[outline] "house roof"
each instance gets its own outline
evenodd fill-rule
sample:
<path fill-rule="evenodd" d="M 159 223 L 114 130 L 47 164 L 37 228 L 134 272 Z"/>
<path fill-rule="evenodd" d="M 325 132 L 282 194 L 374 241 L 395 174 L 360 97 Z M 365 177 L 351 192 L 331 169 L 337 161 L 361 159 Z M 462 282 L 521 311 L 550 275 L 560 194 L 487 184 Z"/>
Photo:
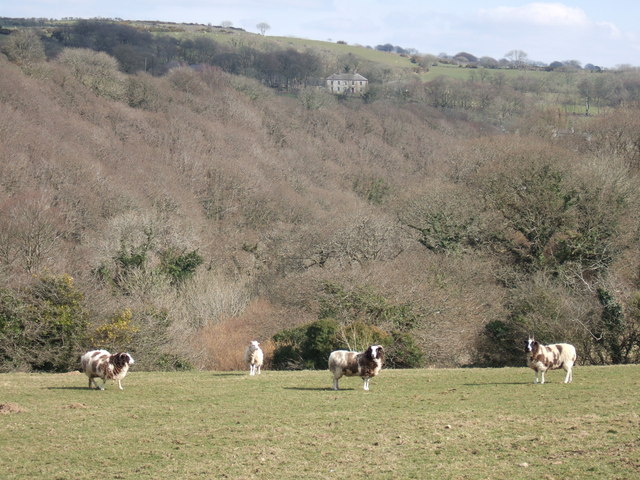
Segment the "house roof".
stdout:
<path fill-rule="evenodd" d="M 361 81 L 368 81 L 365 77 L 359 74 L 355 73 L 337 73 L 332 75 L 328 77 L 327 76 L 327 80 L 337 80 L 356 81 L 354 80 Z"/>

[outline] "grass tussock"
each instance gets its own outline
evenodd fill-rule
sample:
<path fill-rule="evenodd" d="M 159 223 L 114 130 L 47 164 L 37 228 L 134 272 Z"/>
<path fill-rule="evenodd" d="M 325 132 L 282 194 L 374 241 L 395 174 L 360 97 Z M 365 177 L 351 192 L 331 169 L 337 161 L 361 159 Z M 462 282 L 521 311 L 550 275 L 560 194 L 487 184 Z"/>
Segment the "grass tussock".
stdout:
<path fill-rule="evenodd" d="M 373 380 L 370 392 L 363 392 L 360 378 L 345 379 L 342 391 L 331 391 L 328 371 L 278 372 L 266 371 L 259 377 L 250 377 L 244 372 L 197 372 L 165 373 L 132 371 L 124 381 L 124 392 L 109 384 L 104 392 L 87 389 L 82 376 L 39 374 L 0 374 L 3 400 L 23 406 L 21 415 L 0 415 L 3 444 L 0 454 L 0 465 L 5 479 L 50 478 L 91 479 L 98 474 L 105 478 L 131 479 L 172 478 L 292 479 L 371 478 L 507 479 L 518 478 L 632 478 L 640 475 L 638 400 L 639 366 L 577 367 L 573 384 L 562 384 L 562 373 L 551 372 L 545 385 L 532 385 L 532 372 L 524 368 L 486 369 L 386 370 Z"/>

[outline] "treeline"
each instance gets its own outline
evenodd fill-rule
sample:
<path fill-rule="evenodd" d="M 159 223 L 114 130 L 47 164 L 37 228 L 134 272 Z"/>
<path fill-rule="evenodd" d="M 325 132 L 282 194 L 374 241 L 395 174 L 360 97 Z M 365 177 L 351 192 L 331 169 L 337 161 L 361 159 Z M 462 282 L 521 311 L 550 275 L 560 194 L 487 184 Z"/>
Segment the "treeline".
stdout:
<path fill-rule="evenodd" d="M 261 51 L 248 46 L 236 46 L 217 42 L 205 35 L 190 35 L 180 36 L 164 34 L 155 34 L 119 22 L 100 20 L 79 20 L 50 29 L 50 34 L 41 36 L 48 59 L 55 57 L 65 48 L 84 48 L 105 53 L 116 59 L 121 70 L 126 73 L 146 72 L 155 75 L 163 75 L 170 69 L 180 65 L 195 66 L 205 65 L 218 67 L 227 72 L 254 78 L 271 87 L 288 88 L 293 86 L 300 87 L 309 84 L 317 84 L 326 73 L 319 56 L 311 52 L 300 52 L 294 49 L 277 49 L 270 51 Z"/>
<path fill-rule="evenodd" d="M 377 83 L 366 98 L 337 98 L 322 89 L 307 87 L 280 95 L 263 80 L 226 72 L 220 67 L 171 69 L 164 75 L 125 73 L 116 56 L 81 45 L 63 47 L 57 54 L 33 30 L 11 33 L 3 42 L 0 66 L 0 369 L 63 371 L 73 368 L 82 350 L 95 347 L 131 351 L 141 369 L 241 368 L 243 348 L 249 340 L 260 339 L 275 368 L 320 368 L 329 348 L 364 348 L 370 340 L 386 345 L 392 366 L 523 365 L 522 339 L 533 333 L 540 342 L 566 341 L 577 345 L 581 362 L 598 364 L 640 362 L 640 206 L 637 98 L 627 88 L 624 100 L 613 102 L 596 115 L 570 115 L 549 99 L 580 100 L 565 76 L 551 77 L 559 96 L 540 99 L 533 82 L 481 75 L 467 81 L 441 80 L 425 83 L 408 80 Z M 633 86 L 633 71 L 616 78 L 604 73 Z"/>

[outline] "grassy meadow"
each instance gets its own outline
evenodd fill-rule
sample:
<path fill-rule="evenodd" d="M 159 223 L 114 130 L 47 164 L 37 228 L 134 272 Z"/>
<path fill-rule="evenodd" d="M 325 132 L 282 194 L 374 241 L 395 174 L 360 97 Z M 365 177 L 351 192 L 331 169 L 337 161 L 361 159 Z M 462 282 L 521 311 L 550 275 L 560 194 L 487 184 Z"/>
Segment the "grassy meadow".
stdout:
<path fill-rule="evenodd" d="M 1 374 L 0 379 L 0 469 L 3 479 L 165 479 L 225 478 L 240 479 L 341 479 L 345 478 L 408 479 L 474 479 L 561 478 L 628 479 L 640 477 L 640 366 L 577 367 L 572 385 L 562 384 L 563 372 L 550 372 L 545 385 L 532 385 L 533 372 L 525 368 L 386 370 L 371 382 L 371 391 L 363 392 L 360 378 L 342 378 L 340 392 L 331 391 L 328 371 L 279 372 L 267 371 L 254 378 L 243 372 L 131 372 L 124 381 L 124 392 L 108 383 L 105 391 L 88 390 L 86 377 L 76 372 L 65 374 Z"/>

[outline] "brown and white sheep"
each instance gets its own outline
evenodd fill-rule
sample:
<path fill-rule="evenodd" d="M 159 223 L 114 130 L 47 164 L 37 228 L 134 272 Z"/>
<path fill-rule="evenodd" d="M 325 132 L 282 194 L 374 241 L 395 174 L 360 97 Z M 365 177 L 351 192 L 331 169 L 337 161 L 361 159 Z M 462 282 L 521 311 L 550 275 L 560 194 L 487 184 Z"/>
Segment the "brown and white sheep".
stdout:
<path fill-rule="evenodd" d="M 329 369 L 333 375 L 333 390 L 339 390 L 339 379 L 343 376 L 360 376 L 364 381 L 364 390 L 369 390 L 369 380 L 380 372 L 382 368 L 384 360 L 384 348 L 380 345 L 373 345 L 368 347 L 366 351 L 362 352 L 358 352 L 343 350 L 339 350 L 335 351 L 330 354 L 328 363 Z"/>
<path fill-rule="evenodd" d="M 91 388 L 93 383 L 97 389 L 104 390 L 105 383 L 108 379 L 118 383 L 119 390 L 123 390 L 121 381 L 126 375 L 130 366 L 135 362 L 129 353 L 121 353 L 111 354 L 105 350 L 93 350 L 82 355 L 81 360 L 82 371 L 89 377 L 89 388 Z M 100 387 L 95 380 L 96 377 L 102 378 L 103 383 Z"/>
<path fill-rule="evenodd" d="M 254 340 L 255 341 L 251 341 L 245 352 L 245 362 L 249 365 L 250 371 L 250 375 L 256 375 L 261 373 L 261 368 L 263 364 L 264 360 L 264 355 L 262 350 L 259 346 L 259 342 Z"/>
<path fill-rule="evenodd" d="M 570 383 L 572 380 L 572 370 L 576 360 L 576 350 L 573 345 L 565 343 L 543 345 L 529 337 L 525 342 L 525 350 L 528 355 L 528 366 L 535 371 L 534 383 L 538 383 L 538 374 L 541 374 L 541 385 L 545 382 L 544 376 L 546 371 L 550 370 L 563 368 L 567 372 L 563 383 Z"/>

